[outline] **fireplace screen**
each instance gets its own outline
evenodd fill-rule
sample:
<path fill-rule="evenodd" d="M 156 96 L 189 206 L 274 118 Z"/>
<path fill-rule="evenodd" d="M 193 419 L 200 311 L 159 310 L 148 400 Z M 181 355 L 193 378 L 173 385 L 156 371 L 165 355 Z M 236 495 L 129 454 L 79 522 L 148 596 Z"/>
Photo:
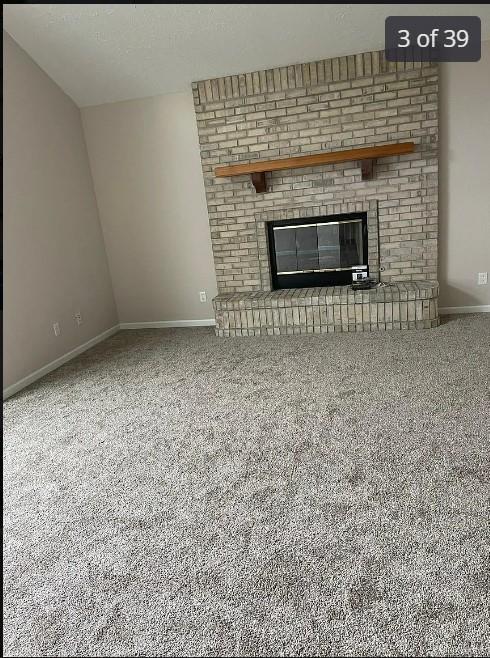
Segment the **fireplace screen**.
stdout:
<path fill-rule="evenodd" d="M 348 284 L 352 282 L 352 272 L 356 270 L 367 270 L 367 213 L 352 213 L 311 219 L 289 220 L 268 223 L 269 239 L 269 248 L 273 285 L 274 289 Z"/>

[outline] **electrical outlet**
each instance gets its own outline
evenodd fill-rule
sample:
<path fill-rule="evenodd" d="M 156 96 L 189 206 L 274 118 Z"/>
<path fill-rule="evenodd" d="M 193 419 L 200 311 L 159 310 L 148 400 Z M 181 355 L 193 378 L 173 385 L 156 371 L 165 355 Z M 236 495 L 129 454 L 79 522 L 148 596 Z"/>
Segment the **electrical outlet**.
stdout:
<path fill-rule="evenodd" d="M 77 311 L 79 312 L 76 312 L 74 317 L 76 322 L 79 327 L 83 322 L 81 311 Z"/>
<path fill-rule="evenodd" d="M 207 298 L 206 291 L 200 291 L 199 295 L 200 301 L 201 303 L 205 303 L 207 300 Z"/>
<path fill-rule="evenodd" d="M 488 282 L 488 273 L 486 272 L 481 272 L 479 273 L 478 274 L 478 285 L 486 285 Z"/>
<path fill-rule="evenodd" d="M 53 323 L 53 329 L 55 336 L 59 336 L 61 332 L 59 323 L 58 322 L 54 322 L 56 323 Z"/>

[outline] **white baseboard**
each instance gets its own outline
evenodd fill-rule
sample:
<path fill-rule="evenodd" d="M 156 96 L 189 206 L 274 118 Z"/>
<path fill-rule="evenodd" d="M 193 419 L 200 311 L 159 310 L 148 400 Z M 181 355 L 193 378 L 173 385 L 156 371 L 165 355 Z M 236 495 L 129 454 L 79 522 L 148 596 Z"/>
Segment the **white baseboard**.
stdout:
<path fill-rule="evenodd" d="M 453 314 L 483 313 L 490 313 L 490 305 L 479 305 L 477 306 L 471 306 L 449 307 L 440 307 L 438 312 L 442 315 Z"/>
<path fill-rule="evenodd" d="M 138 322 L 122 323 L 119 325 L 121 330 L 132 329 L 157 328 L 186 327 L 203 326 L 215 326 L 215 318 L 208 318 L 210 319 L 194 320 L 184 320 L 166 321 L 144 322 Z"/>
<path fill-rule="evenodd" d="M 56 369 L 92 347 L 121 330 L 131 329 L 154 328 L 184 327 L 203 326 L 215 326 L 215 318 L 213 318 L 198 320 L 186 320 L 146 322 L 122 323 L 114 326 L 83 344 L 77 347 L 18 381 L 14 384 L 3 389 L 3 399 L 6 399 L 32 383 Z"/>
<path fill-rule="evenodd" d="M 153 322 L 129 322 L 116 325 L 70 351 L 3 390 L 3 399 L 6 399 L 32 383 L 56 369 L 92 347 L 121 330 L 152 328 L 161 328 L 207 326 L 215 326 L 215 318 L 207 318 L 209 319 L 193 320 L 159 321 Z M 441 315 L 450 314 L 481 313 L 490 313 L 490 305 L 480 305 L 478 306 L 446 307 L 441 307 L 439 311 Z"/>
<path fill-rule="evenodd" d="M 3 399 L 6 399 L 32 383 L 56 369 L 92 347 L 111 336 L 119 331 L 119 325 L 116 325 L 105 331 L 79 346 L 70 351 L 39 369 L 28 375 L 17 382 L 3 389 Z"/>

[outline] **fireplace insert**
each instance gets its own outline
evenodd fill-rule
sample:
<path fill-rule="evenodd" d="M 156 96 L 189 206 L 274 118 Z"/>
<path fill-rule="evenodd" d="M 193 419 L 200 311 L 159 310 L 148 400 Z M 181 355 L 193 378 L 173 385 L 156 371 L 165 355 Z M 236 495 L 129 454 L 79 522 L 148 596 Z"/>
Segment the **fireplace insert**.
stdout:
<path fill-rule="evenodd" d="M 353 273 L 360 272 L 368 276 L 367 212 L 331 215 L 320 217 L 268 222 L 268 239 L 273 288 L 278 289 L 322 286 L 345 285 L 352 283 Z"/>

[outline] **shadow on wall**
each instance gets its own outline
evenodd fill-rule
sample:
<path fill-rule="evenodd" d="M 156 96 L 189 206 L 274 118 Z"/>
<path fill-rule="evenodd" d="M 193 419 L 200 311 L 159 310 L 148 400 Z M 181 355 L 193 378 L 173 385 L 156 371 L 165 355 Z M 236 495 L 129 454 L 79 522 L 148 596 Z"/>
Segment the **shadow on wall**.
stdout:
<path fill-rule="evenodd" d="M 447 144 L 450 138 L 446 119 L 441 121 L 440 136 L 441 143 L 439 161 L 439 173 L 441 183 L 439 187 L 439 257 L 438 278 L 440 285 L 440 306 L 477 306 L 487 303 L 482 297 L 485 291 L 484 286 L 476 288 L 476 274 L 473 270 L 479 266 L 475 262 L 470 245 L 459 240 L 458 236 L 459 230 L 454 225 L 454 221 L 465 221 L 467 231 L 471 230 L 472 222 L 476 217 L 470 212 L 458 216 L 456 208 L 452 207 L 454 190 L 450 194 L 450 187 L 453 181 L 450 174 L 451 162 L 456 160 L 453 151 Z M 471 194 L 471 190 L 466 181 L 462 183 L 467 192 L 461 190 L 460 194 Z M 450 282 L 460 280 L 460 274 L 464 277 L 460 286 Z M 478 240 L 476 228 L 474 241 Z M 470 289 L 471 284 L 475 285 L 474 291 Z M 484 235 L 479 237 L 484 240 Z"/>
<path fill-rule="evenodd" d="M 442 288 L 444 292 L 443 301 L 439 301 L 439 306 L 443 308 L 447 307 L 484 306 L 485 304 L 485 300 L 483 300 L 475 294 L 469 292 L 466 289 L 447 284 L 447 272 L 444 273 L 441 273 L 440 277 L 444 282 Z"/>
<path fill-rule="evenodd" d="M 446 109 L 440 108 L 440 121 L 439 132 L 440 140 L 439 173 L 440 180 L 439 191 L 439 205 L 438 278 L 440 285 L 440 295 L 439 306 L 445 307 L 458 306 L 477 306 L 483 303 L 477 294 L 470 292 L 467 287 L 450 284 L 450 280 L 455 278 L 452 266 L 452 260 L 454 256 L 454 242 L 452 221 L 454 221 L 454 214 L 450 209 L 450 186 L 452 182 L 450 176 L 451 160 L 454 165 L 455 159 L 454 149 L 450 149 L 450 137 L 447 103 Z M 441 70 L 441 93 L 445 96 L 446 92 L 447 77 Z M 441 105 L 446 104 L 445 99 Z"/>
<path fill-rule="evenodd" d="M 439 180 L 439 259 L 440 307 L 484 306 L 490 303 L 490 285 L 477 285 L 478 272 L 490 271 L 490 231 L 488 225 L 488 209 L 490 205 L 489 169 L 487 151 L 490 140 L 490 126 L 488 119 L 490 108 L 490 88 L 488 84 L 488 69 L 490 62 L 490 42 L 482 42 L 482 56 L 480 62 L 440 64 L 439 121 Z"/>

